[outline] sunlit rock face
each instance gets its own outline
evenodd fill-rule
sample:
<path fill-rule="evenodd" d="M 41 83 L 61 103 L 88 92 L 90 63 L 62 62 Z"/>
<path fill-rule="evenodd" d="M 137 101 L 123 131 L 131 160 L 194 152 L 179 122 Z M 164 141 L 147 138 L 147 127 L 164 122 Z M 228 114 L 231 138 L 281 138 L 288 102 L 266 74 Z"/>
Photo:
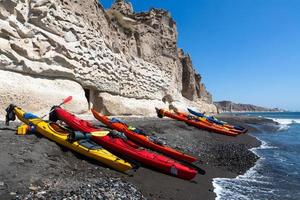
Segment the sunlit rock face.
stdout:
<path fill-rule="evenodd" d="M 161 100 L 167 95 L 171 96 L 174 102 L 180 102 L 187 106 L 191 104 L 201 107 L 205 111 L 216 112 L 211 96 L 206 90 L 199 75 L 195 73 L 190 57 L 177 48 L 177 35 L 176 24 L 167 11 L 155 9 L 142 13 L 134 13 L 132 5 L 123 1 L 116 1 L 112 8 L 106 11 L 96 0 L 79 1 L 63 0 L 1 0 L 0 5 L 0 73 L 1 81 L 0 100 L 1 114 L 5 114 L 1 111 L 10 103 L 14 103 L 33 112 L 49 109 L 51 105 L 58 104 L 60 100 L 69 95 L 74 95 L 74 100 L 67 108 L 75 113 L 87 111 L 89 107 L 93 106 L 107 114 L 115 115 L 120 114 L 151 115 L 155 113 L 154 107 L 168 106 Z"/>

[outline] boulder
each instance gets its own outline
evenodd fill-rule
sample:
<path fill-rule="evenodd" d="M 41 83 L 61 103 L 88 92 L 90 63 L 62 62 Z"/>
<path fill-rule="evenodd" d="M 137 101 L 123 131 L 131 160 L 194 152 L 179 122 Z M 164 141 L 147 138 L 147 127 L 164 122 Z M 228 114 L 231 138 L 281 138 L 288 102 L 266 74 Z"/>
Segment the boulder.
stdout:
<path fill-rule="evenodd" d="M 14 104 L 24 109 L 24 111 L 32 112 L 39 115 L 43 115 L 49 112 L 52 106 L 60 104 L 66 96 L 73 96 L 73 100 L 64 107 L 73 112 L 78 113 L 82 113 L 88 110 L 88 106 L 87 101 L 85 97 L 85 94 L 80 84 L 76 82 L 70 80 L 64 79 L 51 79 L 42 77 L 26 75 L 19 73 L 12 72 L 0 70 L 0 102 L 1 108 L 0 113 L 2 120 L 5 114 L 5 108 L 10 104 Z"/>
<path fill-rule="evenodd" d="M 128 98 L 117 95 L 112 95 L 108 93 L 100 93 L 96 99 L 94 104 L 93 105 L 96 110 L 99 111 L 104 114 L 109 115 L 126 115 L 147 116 L 156 116 L 156 112 L 155 107 L 162 108 L 166 106 L 162 101 L 158 100 L 150 100 L 140 99 Z"/>

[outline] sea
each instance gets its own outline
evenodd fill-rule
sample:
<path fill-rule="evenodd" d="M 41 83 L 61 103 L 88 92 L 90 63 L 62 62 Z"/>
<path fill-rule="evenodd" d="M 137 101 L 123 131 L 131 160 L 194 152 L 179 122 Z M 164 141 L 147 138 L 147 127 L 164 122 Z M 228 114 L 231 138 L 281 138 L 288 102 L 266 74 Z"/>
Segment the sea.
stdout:
<path fill-rule="evenodd" d="M 213 181 L 214 191 L 217 196 L 217 200 L 229 199 L 230 200 L 258 200 L 262 199 L 265 200 L 269 199 L 276 200 L 300 200 L 300 112 L 286 112 L 272 113 L 243 113 L 244 115 L 248 115 L 267 118 L 271 119 L 279 123 L 277 131 L 271 132 L 262 131 L 255 133 L 250 133 L 262 142 L 261 146 L 250 150 L 260 157 L 259 158 L 255 165 L 244 174 L 232 179 L 230 178 L 215 178 Z"/>

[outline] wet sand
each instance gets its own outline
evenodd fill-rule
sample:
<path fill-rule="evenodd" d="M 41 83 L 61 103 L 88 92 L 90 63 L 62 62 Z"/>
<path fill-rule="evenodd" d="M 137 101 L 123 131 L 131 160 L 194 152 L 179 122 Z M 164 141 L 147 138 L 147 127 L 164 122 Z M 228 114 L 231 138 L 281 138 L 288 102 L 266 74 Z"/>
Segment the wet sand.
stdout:
<path fill-rule="evenodd" d="M 213 192 L 212 179 L 216 177 L 234 177 L 245 172 L 254 165 L 258 158 L 249 149 L 260 145 L 260 142 L 248 134 L 243 134 L 236 137 L 231 137 L 205 131 L 189 126 L 184 123 L 168 119 L 148 118 L 124 118 L 125 121 L 144 130 L 148 133 L 153 133 L 165 140 L 168 145 L 197 157 L 201 160 L 195 164 L 206 171 L 205 175 L 198 174 L 196 178 L 191 181 L 182 180 L 141 166 L 137 171 L 130 171 L 126 174 L 115 171 L 67 150 L 50 141 L 35 134 L 22 136 L 14 135 L 18 123 L 12 123 L 8 128 L 0 121 L 0 139 L 2 143 L 0 147 L 0 199 L 28 199 L 32 198 L 41 199 L 60 199 L 64 198 L 73 199 L 83 198 L 90 199 L 181 199 L 193 200 L 198 199 L 214 199 L 215 195 Z M 247 127 L 251 132 L 272 128 L 273 122 L 265 119 L 248 117 L 222 116 L 221 118 Z M 259 124 L 265 124 L 258 129 Z M 94 123 L 100 125 L 95 120 Z"/>

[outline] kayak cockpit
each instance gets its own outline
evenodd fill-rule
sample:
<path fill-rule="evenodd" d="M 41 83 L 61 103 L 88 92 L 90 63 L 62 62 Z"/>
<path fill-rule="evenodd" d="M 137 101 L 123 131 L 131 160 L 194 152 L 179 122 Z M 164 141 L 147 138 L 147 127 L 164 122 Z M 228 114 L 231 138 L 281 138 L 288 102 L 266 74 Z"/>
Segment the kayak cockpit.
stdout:
<path fill-rule="evenodd" d="M 55 123 L 49 123 L 49 126 L 52 130 L 61 135 L 68 135 L 71 133 L 65 129 L 57 124 Z"/>

